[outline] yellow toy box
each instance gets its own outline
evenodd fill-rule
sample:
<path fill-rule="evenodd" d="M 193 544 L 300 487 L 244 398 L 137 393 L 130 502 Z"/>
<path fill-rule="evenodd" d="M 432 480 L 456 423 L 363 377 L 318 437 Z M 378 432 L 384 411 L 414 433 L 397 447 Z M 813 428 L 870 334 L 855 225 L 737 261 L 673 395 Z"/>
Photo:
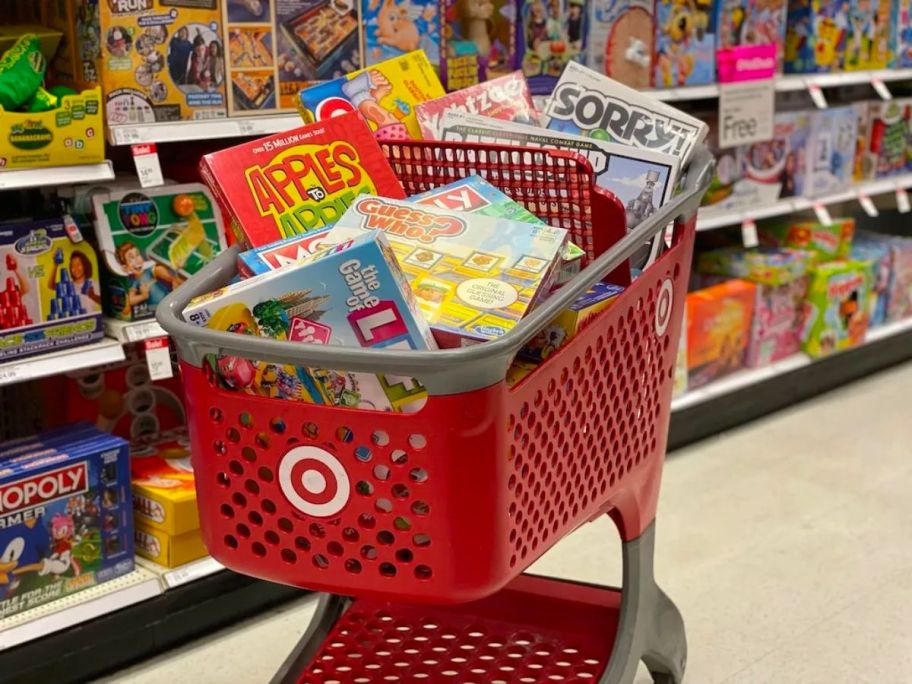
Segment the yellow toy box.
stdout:
<path fill-rule="evenodd" d="M 0 168 L 11 169 L 96 163 L 104 160 L 104 143 L 100 88 L 94 88 L 75 95 L 64 96 L 59 107 L 45 112 L 33 113 L 0 111 Z"/>
<path fill-rule="evenodd" d="M 180 535 L 170 535 L 160 530 L 136 523 L 134 529 L 135 552 L 139 555 L 163 566 L 173 568 L 207 556 L 208 552 L 203 543 L 199 528 Z"/>
<path fill-rule="evenodd" d="M 306 123 L 324 120 L 346 111 L 358 110 L 368 123 L 378 139 L 388 140 L 422 139 L 415 111 L 415 105 L 444 96 L 445 92 L 434 68 L 423 51 L 418 50 L 349 74 L 343 77 L 302 90 L 299 94 L 301 114 Z"/>
<path fill-rule="evenodd" d="M 340 244 L 376 230 L 385 232 L 417 299 L 419 308 L 431 326 L 438 344 L 443 348 L 461 346 L 498 338 L 514 327 L 539 298 L 549 292 L 556 277 L 567 238 L 567 230 L 480 215 L 443 211 L 410 202 L 368 196 L 357 199 L 336 223 L 327 239 L 327 244 Z"/>
<path fill-rule="evenodd" d="M 43 23 L 63 34 L 55 54 L 49 59 L 49 69 L 50 83 L 63 84 L 79 89 L 94 87 L 98 82 L 97 64 L 101 51 L 99 16 L 99 0 L 49 0 L 44 3 Z"/>
<path fill-rule="evenodd" d="M 227 116 L 225 90 L 225 59 L 217 0 L 106 0 L 100 3 L 101 81 L 104 85 L 107 121 L 112 125 L 221 118 Z"/>
<path fill-rule="evenodd" d="M 152 440 L 134 443 L 131 449 L 131 472 L 134 513 L 136 525 L 175 537 L 199 528 L 199 517 L 193 472 L 190 463 L 189 441 L 184 430 L 174 430 L 162 434 Z"/>

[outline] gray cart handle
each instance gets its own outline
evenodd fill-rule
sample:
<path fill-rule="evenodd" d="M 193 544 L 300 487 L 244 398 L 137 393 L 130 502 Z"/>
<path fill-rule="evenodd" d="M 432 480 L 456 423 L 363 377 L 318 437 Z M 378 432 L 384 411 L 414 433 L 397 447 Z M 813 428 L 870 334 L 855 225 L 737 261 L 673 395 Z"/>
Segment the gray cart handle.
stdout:
<path fill-rule="evenodd" d="M 474 390 L 499 382 L 518 350 L 582 294 L 626 261 L 646 242 L 663 231 L 672 220 L 686 221 L 694 216 L 713 175 L 714 159 L 703 145 L 696 152 L 687 171 L 683 191 L 594 260 L 567 284 L 534 309 L 511 330 L 498 339 L 459 349 L 408 351 L 313 345 L 212 330 L 185 322 L 182 313 L 192 299 L 225 286 L 237 273 L 236 260 L 240 248 L 233 246 L 167 296 L 157 307 L 157 321 L 175 340 L 181 360 L 200 368 L 207 354 L 238 356 L 256 361 L 346 371 L 391 374 L 419 378 L 433 396 Z"/>

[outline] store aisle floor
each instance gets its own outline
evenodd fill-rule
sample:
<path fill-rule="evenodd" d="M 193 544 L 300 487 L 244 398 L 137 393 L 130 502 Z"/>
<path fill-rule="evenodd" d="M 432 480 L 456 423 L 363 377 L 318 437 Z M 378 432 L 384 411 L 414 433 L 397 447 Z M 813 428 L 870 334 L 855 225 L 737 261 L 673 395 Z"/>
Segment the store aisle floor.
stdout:
<path fill-rule="evenodd" d="M 870 684 L 912 682 L 912 373 L 912 363 L 855 384 L 733 432 L 674 453 L 667 463 L 659 512 L 657 578 L 681 609 L 687 625 L 690 654 L 686 681 L 691 684 Z M 306 627 L 313 603 L 304 600 L 260 619 L 252 620 L 110 677 L 107 681 L 152 684 L 188 681 L 207 684 L 266 682 Z M 593 582 L 619 583 L 619 542 L 607 519 L 578 530 L 543 558 L 533 570 Z M 637 684 L 651 681 L 644 672 Z"/>

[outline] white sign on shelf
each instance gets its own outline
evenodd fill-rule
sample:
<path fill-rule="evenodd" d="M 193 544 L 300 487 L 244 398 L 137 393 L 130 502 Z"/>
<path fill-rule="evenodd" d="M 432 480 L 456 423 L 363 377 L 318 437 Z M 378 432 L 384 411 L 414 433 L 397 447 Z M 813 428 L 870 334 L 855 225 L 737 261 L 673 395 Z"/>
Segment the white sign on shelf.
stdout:
<path fill-rule="evenodd" d="M 877 93 L 883 100 L 887 101 L 892 99 L 892 94 L 882 79 L 874 77 L 871 81 L 872 86 Z"/>
<path fill-rule="evenodd" d="M 145 340 L 144 344 L 150 380 L 159 380 L 168 379 L 173 377 L 173 370 L 171 362 L 169 339 L 168 337 L 160 337 Z"/>
<path fill-rule="evenodd" d="M 776 48 L 772 45 L 751 45 L 717 51 L 717 62 L 719 81 L 719 146 L 723 149 L 756 142 L 771 140 L 773 136 L 773 122 L 775 111 L 775 88 Z"/>
<path fill-rule="evenodd" d="M 818 222 L 825 225 L 829 225 L 833 222 L 830 214 L 827 208 L 824 204 L 818 202 L 813 205 L 813 210 L 816 216 Z"/>
<path fill-rule="evenodd" d="M 132 144 L 132 151 L 133 157 L 141 187 L 146 188 L 160 186 L 164 184 L 164 180 L 155 142 L 146 144 Z"/>
<path fill-rule="evenodd" d="M 828 109 L 828 104 L 821 87 L 817 83 L 809 82 L 807 88 L 810 96 L 815 106 L 819 109 Z"/>
<path fill-rule="evenodd" d="M 862 208 L 869 217 L 877 217 L 879 213 L 871 198 L 867 195 L 863 193 L 859 193 L 858 200 Z"/>
<path fill-rule="evenodd" d="M 896 189 L 896 196 L 897 206 L 899 213 L 908 213 L 912 210 L 912 206 L 910 206 L 910 202 L 907 190 L 901 187 Z"/>
<path fill-rule="evenodd" d="M 23 364 L 17 364 L 19 365 L 0 366 L 0 385 L 16 382 L 20 382 L 30 378 L 31 375 L 27 366 Z"/>
<path fill-rule="evenodd" d="M 759 241 L 756 223 L 753 219 L 747 219 L 742 222 L 741 228 L 743 245 L 746 248 L 751 248 L 759 246 Z"/>
<path fill-rule="evenodd" d="M 154 337 L 161 337 L 166 336 L 165 332 L 155 320 L 129 325 L 124 328 L 124 334 L 127 342 L 135 342 Z"/>

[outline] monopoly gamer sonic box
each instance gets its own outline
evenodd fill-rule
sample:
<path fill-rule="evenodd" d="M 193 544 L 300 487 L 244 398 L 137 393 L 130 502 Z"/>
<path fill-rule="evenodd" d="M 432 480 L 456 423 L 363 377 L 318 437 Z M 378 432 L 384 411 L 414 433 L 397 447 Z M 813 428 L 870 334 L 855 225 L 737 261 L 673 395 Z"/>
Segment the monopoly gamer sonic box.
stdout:
<path fill-rule="evenodd" d="M 12 450 L 0 443 L 0 451 L 7 453 L 0 462 L 0 618 L 12 615 L 131 572 L 134 568 L 133 525 L 127 442 L 83 424 L 70 426 L 69 439 L 66 428 L 45 433 L 25 442 L 19 441 Z"/>
<path fill-rule="evenodd" d="M 75 232 L 71 235 L 62 218 L 21 223 L 0 224 L 0 361 L 92 342 L 103 337 L 97 260 L 95 250 Z"/>

